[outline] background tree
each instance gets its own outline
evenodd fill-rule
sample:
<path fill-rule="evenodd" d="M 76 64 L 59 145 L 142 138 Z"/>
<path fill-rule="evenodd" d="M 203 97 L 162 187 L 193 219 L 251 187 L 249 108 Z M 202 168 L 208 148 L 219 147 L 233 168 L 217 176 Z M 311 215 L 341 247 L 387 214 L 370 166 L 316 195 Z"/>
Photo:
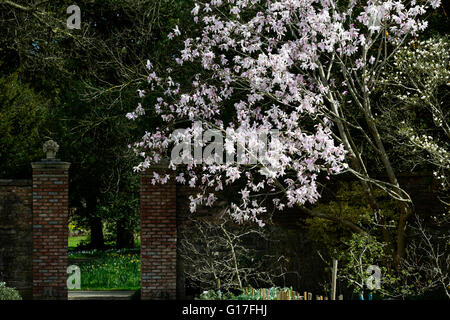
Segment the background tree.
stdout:
<path fill-rule="evenodd" d="M 0 177 L 17 178 L 29 178 L 31 171 L 31 167 L 30 162 L 42 158 L 42 144 L 40 143 L 49 133 L 47 128 L 49 117 L 49 103 L 40 95 L 27 85 L 20 81 L 16 73 L 0 79 Z"/>
<path fill-rule="evenodd" d="M 67 7 L 73 3 L 69 1 L 0 1 L 0 23 L 2 30 L 0 60 L 5 61 L 0 68 L 1 75 L 6 77 L 15 72 L 22 83 L 27 84 L 47 102 L 50 110 L 47 135 L 61 144 L 61 158 L 71 162 L 70 206 L 76 208 L 74 216 L 80 223 L 89 226 L 91 233 L 91 246 L 100 248 L 104 246 L 103 222 L 109 222 L 115 230 L 115 238 L 130 245 L 133 233 L 137 227 L 137 197 L 136 176 L 132 169 L 136 161 L 128 146 L 133 140 L 133 133 L 139 125 L 128 121 L 124 116 L 130 105 L 136 104 L 138 84 L 145 79 L 145 64 L 148 57 L 153 57 L 155 61 L 167 59 L 167 34 L 171 24 L 183 19 L 185 1 L 162 0 L 158 1 L 114 1 L 80 1 L 76 3 L 81 9 L 81 30 L 70 30 L 66 28 Z M 33 144 L 41 145 L 44 137 L 32 135 Z M 39 158 L 37 154 L 30 153 L 30 157 Z M 12 173 L 11 166 L 4 173 Z M 147 125 L 152 125 L 151 119 L 147 119 Z"/>
<path fill-rule="evenodd" d="M 277 238 L 276 234 L 279 230 L 275 227 L 260 228 L 253 224 L 239 225 L 232 221 L 228 215 L 223 211 L 214 218 L 196 218 L 192 217 L 187 221 L 180 238 L 179 254 L 185 265 L 185 274 L 190 286 L 195 288 L 219 290 L 225 291 L 242 290 L 247 287 L 268 287 L 276 286 L 288 272 L 287 259 L 282 253 L 263 249 L 278 247 L 281 238 Z"/>
<path fill-rule="evenodd" d="M 441 192 L 440 199 L 442 203 L 447 205 L 447 211 L 450 202 L 448 197 L 450 161 L 450 113 L 448 101 L 450 90 L 450 42 L 447 36 L 441 37 L 435 37 L 425 40 L 413 41 L 399 49 L 394 56 L 394 60 L 384 73 L 380 88 L 383 92 L 383 102 L 390 108 L 383 108 L 381 118 L 386 127 L 386 138 L 391 140 L 390 143 L 398 146 L 402 150 L 398 154 L 404 167 L 418 168 L 415 170 L 433 170 Z"/>

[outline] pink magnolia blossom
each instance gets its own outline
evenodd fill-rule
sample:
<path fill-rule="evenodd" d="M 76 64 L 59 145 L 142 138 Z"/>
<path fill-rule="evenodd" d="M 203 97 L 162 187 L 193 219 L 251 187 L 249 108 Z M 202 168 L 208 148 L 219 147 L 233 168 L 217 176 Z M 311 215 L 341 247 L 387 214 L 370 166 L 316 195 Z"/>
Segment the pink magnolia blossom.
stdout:
<path fill-rule="evenodd" d="M 327 117 L 334 103 L 350 103 L 347 84 L 352 79 L 344 79 L 342 69 L 361 78 L 361 91 L 370 94 L 373 83 L 369 75 L 382 62 L 372 56 L 368 57 L 369 50 L 382 38 L 394 46 L 400 45 L 408 35 L 415 35 L 427 26 L 421 17 L 431 5 L 434 9 L 441 3 L 437 0 L 409 2 L 398 0 L 383 0 L 349 1 L 345 8 L 335 0 L 212 0 L 205 3 L 197 3 L 191 12 L 200 29 L 198 36 L 186 39 L 176 61 L 180 67 L 195 61 L 202 69 L 193 79 L 191 88 L 182 87 L 169 70 L 166 75 L 157 75 L 153 70 L 148 77 L 148 91 L 157 90 L 162 93 L 153 106 L 164 125 L 147 133 L 134 145 L 137 155 L 143 155 L 142 162 L 134 169 L 143 171 L 169 154 L 173 145 L 183 139 L 194 140 L 200 129 L 214 129 L 226 134 L 225 151 L 231 153 L 242 141 L 246 141 L 250 131 L 265 132 L 275 129 L 281 133 L 263 157 L 254 165 L 230 162 L 207 165 L 196 161 L 182 165 L 171 163 L 170 168 L 184 172 L 175 179 L 203 191 L 190 199 L 192 212 L 201 204 L 212 205 L 216 198 L 209 190 L 220 192 L 228 185 L 239 183 L 242 188 L 236 198 L 240 201 L 230 203 L 228 211 L 237 221 L 254 221 L 263 226 L 261 216 L 267 213 L 267 194 L 273 193 L 273 204 L 278 209 L 316 202 L 320 197 L 317 180 L 321 177 L 328 179 L 330 174 L 337 174 L 346 170 L 344 146 L 333 138 L 333 123 Z M 182 137 L 174 133 L 175 124 L 181 122 L 187 124 L 187 129 Z M 143 109 L 141 105 L 133 112 L 126 115 L 133 120 L 143 114 Z M 154 176 L 154 182 L 165 183 L 168 177 Z M 181 33 L 177 26 L 168 36 L 172 38 Z M 342 93 L 347 96 L 340 102 L 331 98 Z M 225 109 L 229 115 L 230 108 L 234 116 L 224 117 Z M 152 70 L 152 64 L 147 61 L 147 69 Z"/>

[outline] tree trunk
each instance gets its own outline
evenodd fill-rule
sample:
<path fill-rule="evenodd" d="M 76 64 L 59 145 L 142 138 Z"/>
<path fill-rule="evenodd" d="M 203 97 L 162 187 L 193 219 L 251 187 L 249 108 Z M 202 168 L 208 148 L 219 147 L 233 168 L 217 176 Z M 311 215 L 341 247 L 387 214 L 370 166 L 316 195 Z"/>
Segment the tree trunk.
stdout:
<path fill-rule="evenodd" d="M 132 232 L 125 228 L 126 223 L 126 219 L 121 219 L 117 222 L 116 229 L 116 242 L 117 248 L 133 248 L 134 246 L 134 237 L 133 232 Z"/>
<path fill-rule="evenodd" d="M 405 255 L 406 245 L 406 230 L 408 219 L 410 215 L 410 212 L 406 212 L 406 213 L 401 215 L 399 221 L 397 231 L 397 249 L 395 259 L 395 263 L 396 267 L 399 267 L 402 259 Z"/>
<path fill-rule="evenodd" d="M 95 216 L 95 212 L 97 203 L 97 196 L 92 196 L 86 200 L 86 206 L 87 212 L 89 216 L 89 224 L 91 232 L 91 239 L 90 246 L 95 249 L 104 249 L 104 243 L 103 226 L 101 218 Z"/>
<path fill-rule="evenodd" d="M 405 201 L 401 201 L 397 200 L 396 202 L 400 213 L 399 216 L 399 222 L 397 232 L 397 247 L 394 259 L 396 267 L 398 268 L 401 260 L 405 256 L 406 240 L 406 228 L 408 219 L 412 213 L 412 208 L 409 203 Z M 390 183 L 398 189 L 396 190 L 402 191 L 388 156 L 386 152 L 379 133 L 373 118 L 371 114 L 368 111 L 366 114 L 366 121 L 368 125 L 369 129 L 374 137 L 376 145 L 378 146 L 380 153 L 380 158 L 382 161 L 386 170 Z M 403 195 L 399 192 L 399 198 Z"/>
<path fill-rule="evenodd" d="M 92 248 L 97 249 L 103 249 L 105 245 L 104 243 L 103 228 L 102 222 L 100 218 L 96 217 L 91 217 L 93 218 L 89 218 L 89 221 L 91 233 L 91 242 L 90 244 Z"/>

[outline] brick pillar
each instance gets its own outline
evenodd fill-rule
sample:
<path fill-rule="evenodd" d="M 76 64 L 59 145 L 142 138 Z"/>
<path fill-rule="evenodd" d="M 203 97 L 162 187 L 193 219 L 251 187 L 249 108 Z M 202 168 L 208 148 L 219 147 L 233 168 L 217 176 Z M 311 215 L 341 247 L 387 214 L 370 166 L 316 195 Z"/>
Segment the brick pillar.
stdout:
<path fill-rule="evenodd" d="M 50 159 L 39 162 L 32 163 L 33 173 L 33 255 L 32 262 L 33 284 L 33 299 L 67 299 L 67 289 L 66 284 L 67 278 L 68 256 L 68 170 L 71 163 L 61 162 L 55 159 Z"/>
<path fill-rule="evenodd" d="M 167 166 L 161 166 L 157 168 L 153 168 L 142 174 L 141 179 L 140 204 L 141 208 L 141 299 L 176 299 L 176 260 L 177 256 L 176 252 L 177 234 L 176 209 L 176 183 L 173 178 L 167 183 L 162 185 L 156 184 L 152 185 L 153 172 L 158 172 L 161 174 L 165 174 Z"/>

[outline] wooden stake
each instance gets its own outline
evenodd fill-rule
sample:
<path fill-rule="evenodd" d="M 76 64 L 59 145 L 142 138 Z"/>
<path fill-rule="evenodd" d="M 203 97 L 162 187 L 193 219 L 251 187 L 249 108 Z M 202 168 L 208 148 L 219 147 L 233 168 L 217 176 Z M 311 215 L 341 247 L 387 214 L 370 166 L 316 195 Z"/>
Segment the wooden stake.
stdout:
<path fill-rule="evenodd" d="M 337 274 L 338 260 L 336 259 L 333 260 L 332 278 L 332 289 L 331 300 L 336 300 L 336 284 Z"/>

